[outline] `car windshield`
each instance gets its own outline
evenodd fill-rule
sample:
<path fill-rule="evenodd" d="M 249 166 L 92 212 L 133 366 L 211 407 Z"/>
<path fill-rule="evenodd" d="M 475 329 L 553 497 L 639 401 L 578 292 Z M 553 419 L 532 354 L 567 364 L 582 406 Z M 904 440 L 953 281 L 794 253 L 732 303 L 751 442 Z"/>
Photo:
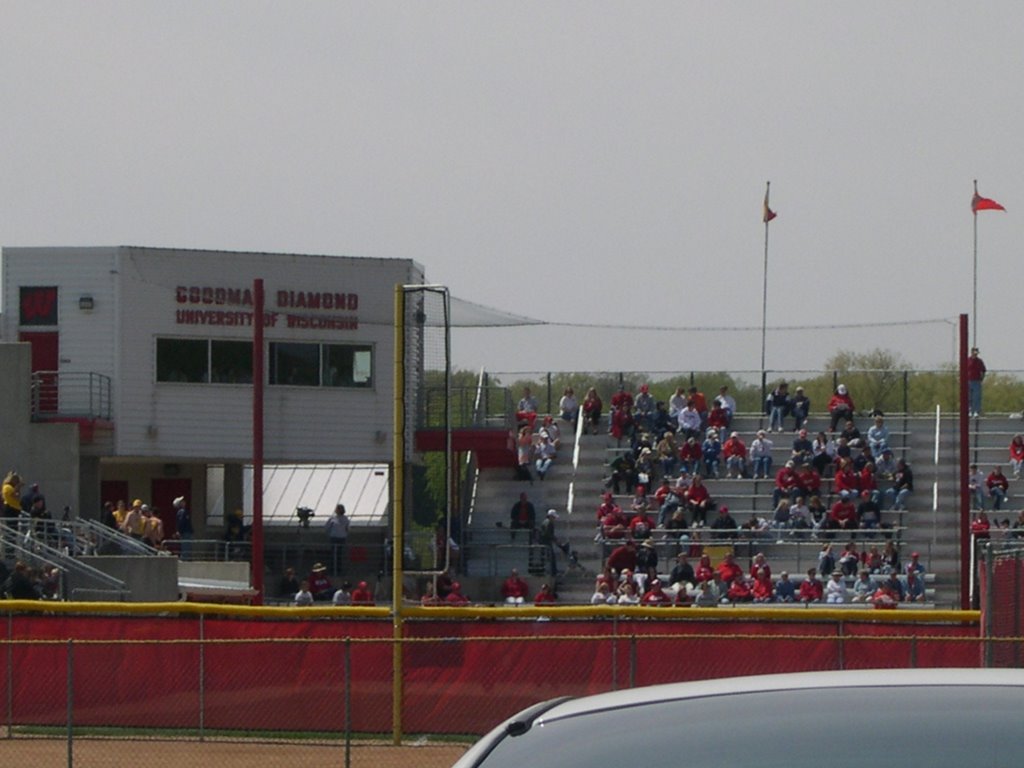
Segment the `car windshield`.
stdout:
<path fill-rule="evenodd" d="M 486 768 L 627 768 L 640 762 L 654 766 L 702 766 L 755 764 L 760 768 L 844 768 L 848 766 L 897 765 L 954 768 L 1023 765 L 1024 750 L 1016 742 L 1024 690 L 1012 687 L 939 685 L 898 688 L 822 688 L 721 695 L 625 707 L 537 723 L 521 736 L 501 738 L 480 765 Z"/>

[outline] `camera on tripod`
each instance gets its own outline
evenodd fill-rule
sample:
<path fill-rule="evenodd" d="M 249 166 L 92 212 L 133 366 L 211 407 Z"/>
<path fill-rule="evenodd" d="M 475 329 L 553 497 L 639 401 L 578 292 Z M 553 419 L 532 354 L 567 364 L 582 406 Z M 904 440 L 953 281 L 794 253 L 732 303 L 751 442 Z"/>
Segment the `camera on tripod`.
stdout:
<path fill-rule="evenodd" d="M 313 509 L 306 507 L 297 507 L 295 513 L 299 521 L 299 526 L 308 529 L 310 526 L 310 520 L 315 514 Z"/>

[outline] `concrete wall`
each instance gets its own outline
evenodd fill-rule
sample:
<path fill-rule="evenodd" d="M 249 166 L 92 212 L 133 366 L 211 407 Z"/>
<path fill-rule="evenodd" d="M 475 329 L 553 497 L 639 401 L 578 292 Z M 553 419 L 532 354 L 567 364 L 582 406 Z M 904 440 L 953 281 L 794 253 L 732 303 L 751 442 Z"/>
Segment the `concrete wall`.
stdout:
<path fill-rule="evenodd" d="M 136 557 L 126 556 L 98 556 L 79 558 L 82 562 L 125 582 L 130 591 L 130 595 L 127 599 L 132 602 L 160 602 L 175 601 L 179 599 L 178 584 L 178 561 L 177 557 L 147 556 Z"/>
<path fill-rule="evenodd" d="M 0 411 L 0 476 L 12 469 L 17 471 L 27 484 L 38 482 L 52 514 L 59 519 L 65 504 L 77 509 L 79 503 L 79 451 L 78 428 L 76 424 L 31 422 L 30 417 L 31 353 L 30 345 L 26 343 L 0 343 Z"/>

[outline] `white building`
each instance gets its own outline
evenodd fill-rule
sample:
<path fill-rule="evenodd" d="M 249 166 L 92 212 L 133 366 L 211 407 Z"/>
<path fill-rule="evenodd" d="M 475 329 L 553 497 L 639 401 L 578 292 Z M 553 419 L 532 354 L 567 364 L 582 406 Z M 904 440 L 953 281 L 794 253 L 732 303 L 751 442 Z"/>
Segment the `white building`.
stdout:
<path fill-rule="evenodd" d="M 35 420 L 76 422 L 79 429 L 78 509 L 90 517 L 103 500 L 142 498 L 158 505 L 169 523 L 172 498 L 181 494 L 190 500 L 201 535 L 204 529 L 208 466 L 224 466 L 224 508 L 242 507 L 242 467 L 252 459 L 254 280 L 262 279 L 265 292 L 265 459 L 268 464 L 337 463 L 390 463 L 392 446 L 394 285 L 423 283 L 423 268 L 410 260 L 124 247 L 3 248 L 3 339 L 31 343 L 35 382 L 31 401 Z M 20 467 L 27 479 L 45 479 L 46 467 Z M 223 520 L 210 519 L 208 534 L 219 535 Z M 50 508 L 61 502 L 50 491 Z"/>

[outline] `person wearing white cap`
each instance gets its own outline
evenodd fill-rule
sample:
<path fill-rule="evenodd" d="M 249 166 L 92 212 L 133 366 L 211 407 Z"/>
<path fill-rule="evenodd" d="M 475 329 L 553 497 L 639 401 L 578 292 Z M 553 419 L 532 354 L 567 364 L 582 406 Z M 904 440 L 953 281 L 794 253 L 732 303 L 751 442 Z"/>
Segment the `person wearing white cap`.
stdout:
<path fill-rule="evenodd" d="M 845 384 L 839 384 L 836 389 L 828 404 L 828 410 L 830 414 L 830 432 L 834 433 L 837 425 L 840 421 L 853 420 L 855 408 L 854 403 L 847 390 Z"/>
<path fill-rule="evenodd" d="M 559 516 L 555 509 L 549 509 L 546 514 L 544 521 L 540 525 L 538 533 L 538 540 L 540 544 L 544 546 L 549 564 L 551 577 L 556 577 L 558 573 L 555 549 L 556 543 L 556 522 Z"/>

